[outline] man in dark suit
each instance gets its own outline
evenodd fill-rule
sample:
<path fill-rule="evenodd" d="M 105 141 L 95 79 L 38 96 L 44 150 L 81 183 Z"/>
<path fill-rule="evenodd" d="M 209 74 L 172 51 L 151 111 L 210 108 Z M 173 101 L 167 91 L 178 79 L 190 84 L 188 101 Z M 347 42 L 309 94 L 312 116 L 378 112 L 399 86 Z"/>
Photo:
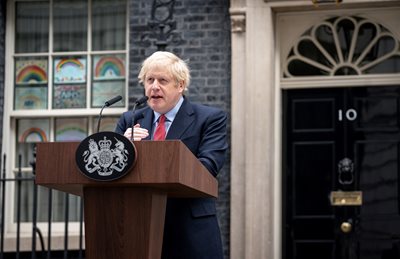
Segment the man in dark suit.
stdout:
<path fill-rule="evenodd" d="M 136 111 L 134 119 L 131 111 L 126 112 L 121 116 L 115 131 L 132 140 L 132 125 L 134 125 L 133 137 L 134 141 L 159 139 L 159 127 L 165 134 L 165 139 L 180 139 L 209 171 L 215 177 L 224 164 L 227 147 L 226 138 L 226 114 L 218 109 L 202 105 L 191 103 L 184 95 L 190 82 L 190 73 L 187 64 L 182 60 L 172 53 L 159 51 L 154 53 L 144 61 L 138 77 L 140 82 L 144 85 L 145 95 L 149 98 L 147 102 L 148 106 Z M 162 254 L 162 259 L 223 259 L 222 243 L 216 214 L 215 199 L 207 198 L 180 199 L 176 198 L 169 198 L 167 203 Z"/>

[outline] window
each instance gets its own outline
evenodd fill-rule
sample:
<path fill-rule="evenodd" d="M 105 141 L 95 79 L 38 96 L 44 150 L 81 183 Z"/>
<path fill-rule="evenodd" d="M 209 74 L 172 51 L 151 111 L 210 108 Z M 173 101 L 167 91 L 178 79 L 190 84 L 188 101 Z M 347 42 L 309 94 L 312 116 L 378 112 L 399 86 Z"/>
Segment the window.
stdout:
<path fill-rule="evenodd" d="M 8 45 L 7 52 L 8 68 L 6 72 L 6 96 L 13 97 L 11 102 L 5 105 L 5 125 L 11 125 L 11 128 L 5 130 L 3 144 L 11 162 L 9 166 L 15 174 L 21 164 L 23 174 L 31 173 L 30 162 L 33 158 L 33 147 L 35 143 L 46 141 L 79 141 L 97 131 L 97 117 L 101 107 L 105 101 L 119 94 L 124 99 L 108 108 L 101 125 L 101 130 L 113 131 L 117 120 L 127 106 L 127 83 L 128 59 L 127 0 L 15 0 L 8 4 L 7 14 L 13 13 L 6 22 L 14 25 L 14 33 L 7 35 L 14 43 Z M 30 198 L 32 183 L 24 183 L 22 210 L 23 221 L 32 221 L 28 209 L 32 206 Z M 79 215 L 77 197 L 70 197 L 70 203 L 73 207 L 69 220 L 78 220 Z M 54 202 L 54 208 L 62 209 L 59 204 L 65 202 L 61 197 L 62 193 L 57 193 Z M 63 221 L 62 212 L 54 213 L 56 221 Z M 38 210 L 38 219 L 45 221 L 47 217 Z M 46 193 L 42 190 L 43 199 L 38 200 L 45 200 Z"/>
<path fill-rule="evenodd" d="M 315 25 L 304 33 L 297 41 L 291 49 L 287 57 L 283 75 L 286 78 L 310 76 L 343 76 L 362 75 L 385 74 L 395 74 L 400 72 L 400 60 L 399 41 L 392 32 L 382 25 L 368 19 L 355 16 L 344 16 L 329 19 Z"/>

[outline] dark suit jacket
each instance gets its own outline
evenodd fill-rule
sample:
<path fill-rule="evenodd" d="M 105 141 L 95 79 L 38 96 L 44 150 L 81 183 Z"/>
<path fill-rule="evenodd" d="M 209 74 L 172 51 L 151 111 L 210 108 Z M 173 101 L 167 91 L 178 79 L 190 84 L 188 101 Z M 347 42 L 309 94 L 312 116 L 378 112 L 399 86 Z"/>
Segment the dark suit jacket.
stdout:
<path fill-rule="evenodd" d="M 183 199 L 174 199 L 170 198 L 167 203 L 162 256 L 163 259 L 218 259 L 223 258 L 222 249 L 221 237 L 216 215 L 215 199 L 207 198 Z M 190 103 L 186 97 L 174 120 L 167 134 L 166 139 L 180 139 L 215 177 L 224 164 L 227 147 L 226 138 L 226 114 L 222 111 L 218 109 L 202 105 Z M 133 125 L 133 120 L 144 128 L 148 129 L 151 135 L 154 114 L 150 107 L 145 107 L 135 112 L 135 119 L 131 111 L 125 112 L 121 117 L 116 128 L 116 132 L 123 134 L 127 129 Z M 143 140 L 150 140 L 150 136 Z"/>

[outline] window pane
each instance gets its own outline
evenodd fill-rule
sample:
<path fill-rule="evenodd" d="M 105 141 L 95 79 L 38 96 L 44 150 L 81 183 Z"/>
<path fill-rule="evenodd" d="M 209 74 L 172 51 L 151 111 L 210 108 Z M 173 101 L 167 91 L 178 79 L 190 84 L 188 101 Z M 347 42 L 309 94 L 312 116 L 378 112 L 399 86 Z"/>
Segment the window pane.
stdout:
<path fill-rule="evenodd" d="M 18 155 L 21 155 L 21 167 L 30 167 L 29 162 L 33 160 L 33 152 L 34 144 L 40 142 L 45 142 L 49 141 L 50 123 L 49 119 L 18 119 L 17 122 L 17 133 L 18 131 L 17 140 L 17 152 L 16 157 L 15 166 L 18 167 L 19 163 Z"/>
<path fill-rule="evenodd" d="M 71 84 L 55 84 L 53 92 L 53 108 L 57 109 L 80 108 L 86 108 L 86 85 L 81 85 L 79 84 L 75 85 Z"/>
<path fill-rule="evenodd" d="M 71 221 L 79 221 L 80 217 L 80 208 L 81 198 L 78 196 L 72 195 L 64 192 L 58 191 L 53 190 L 52 201 L 52 222 L 65 222 L 65 206 L 68 198 L 68 219 L 71 223 Z M 40 210 L 40 205 L 39 203 L 38 212 L 38 220 L 46 221 L 48 216 L 44 214 L 48 211 L 46 210 Z M 49 195 L 39 193 L 39 200 L 42 200 L 47 201 Z M 48 203 L 45 204 L 48 206 Z"/>
<path fill-rule="evenodd" d="M 86 0 L 55 0 L 53 9 L 54 17 L 53 29 L 54 31 L 54 51 L 83 51 L 87 49 L 87 17 L 88 13 L 87 2 Z"/>
<path fill-rule="evenodd" d="M 103 106 L 106 101 L 118 95 L 120 95 L 124 98 L 120 101 L 114 104 L 113 107 L 123 107 L 124 105 L 125 93 L 125 81 L 120 80 L 118 81 L 95 82 L 93 82 L 92 95 L 92 107 L 99 107 Z"/>
<path fill-rule="evenodd" d="M 101 107 L 105 101 L 118 95 L 121 95 L 124 99 L 125 93 L 125 78 L 126 74 L 125 63 L 125 55 L 97 55 L 93 56 L 92 77 L 92 107 Z M 123 107 L 124 105 L 123 101 L 117 103 L 112 106 L 116 107 Z"/>
<path fill-rule="evenodd" d="M 80 56 L 75 57 L 56 57 L 54 60 L 54 71 L 53 94 L 53 108 L 57 109 L 80 108 L 86 108 L 86 58 Z"/>
<path fill-rule="evenodd" d="M 47 107 L 47 85 L 46 87 L 36 86 L 27 87 L 21 86 L 17 86 L 15 90 L 15 110 L 28 109 L 46 109 Z"/>
<path fill-rule="evenodd" d="M 88 119 L 86 118 L 62 118 L 60 119 L 56 119 L 55 124 L 55 130 L 56 128 L 55 137 L 56 141 L 80 141 L 87 137 L 88 133 L 88 128 L 87 123 L 88 125 Z"/>
<path fill-rule="evenodd" d="M 288 78 L 300 76 L 350 76 L 368 74 L 400 73 L 400 58 L 398 54 L 398 49 L 399 41 L 393 33 L 382 25 L 358 16 L 346 17 L 337 16 L 315 25 L 309 29 L 298 39 L 296 44 L 291 49 L 286 61 L 287 66 L 284 70 L 284 76 Z"/>
<path fill-rule="evenodd" d="M 103 117 L 100 123 L 100 128 L 99 132 L 109 131 L 114 132 L 118 121 L 119 119 L 119 117 Z M 97 132 L 98 120 L 98 118 L 93 118 L 93 132 Z"/>
<path fill-rule="evenodd" d="M 49 189 L 45 187 L 38 186 L 37 215 L 37 222 L 48 222 L 49 198 L 49 190 L 52 191 L 52 215 L 51 222 L 64 222 L 65 218 L 65 210 L 66 196 L 68 196 L 68 201 L 69 209 L 68 218 L 70 221 L 79 221 L 80 217 L 80 197 L 62 192 Z M 21 195 L 20 216 L 22 222 L 31 222 L 33 218 L 33 194 L 34 180 L 29 181 L 21 181 Z M 17 222 L 17 202 L 15 202 L 14 222 Z M 16 187 L 14 196 L 16 200 L 17 198 L 18 187 Z M 27 174 L 26 177 L 32 177 L 31 174 Z"/>
<path fill-rule="evenodd" d="M 14 221 L 16 224 L 18 220 L 17 216 L 18 206 L 17 198 L 18 200 L 18 194 L 20 194 L 20 221 L 23 222 L 28 222 L 32 220 L 32 216 L 33 192 L 33 180 L 26 180 L 20 182 L 20 185 L 15 184 L 14 195 L 14 200 L 15 198 L 14 205 L 15 203 L 14 212 Z M 32 174 L 28 174 L 24 173 L 19 176 L 28 179 L 32 177 Z"/>
<path fill-rule="evenodd" d="M 34 159 L 34 153 L 35 143 L 17 143 L 17 145 L 16 149 L 17 149 L 16 153 L 15 164 L 15 168 L 17 168 L 20 166 L 23 168 L 27 168 L 27 167 L 31 168 L 30 161 L 33 161 Z M 21 162 L 20 160 L 21 158 Z"/>
<path fill-rule="evenodd" d="M 108 80 L 120 80 L 125 78 L 125 55 L 98 55 L 93 57 L 93 78 L 95 81 Z"/>
<path fill-rule="evenodd" d="M 93 0 L 92 5 L 92 40 L 93 44 L 92 49 L 95 50 L 120 50 L 125 49 L 126 35 L 126 12 L 127 8 L 125 0 Z"/>
<path fill-rule="evenodd" d="M 48 1 L 44 2 L 18 2 L 16 5 L 16 20 L 15 43 L 15 53 L 48 52 L 49 26 L 49 5 Z"/>
<path fill-rule="evenodd" d="M 47 142 L 49 139 L 49 120 L 47 119 L 21 119 L 19 120 L 18 121 L 18 142 L 21 143 L 28 143 Z"/>
<path fill-rule="evenodd" d="M 86 82 L 86 59 L 83 57 L 58 57 L 54 59 L 54 84 L 72 84 L 79 83 L 81 84 Z"/>
<path fill-rule="evenodd" d="M 47 58 L 36 57 L 34 58 L 16 58 L 15 63 L 15 96 L 14 109 L 18 110 L 23 109 L 47 109 L 47 94 L 48 72 L 48 65 Z"/>

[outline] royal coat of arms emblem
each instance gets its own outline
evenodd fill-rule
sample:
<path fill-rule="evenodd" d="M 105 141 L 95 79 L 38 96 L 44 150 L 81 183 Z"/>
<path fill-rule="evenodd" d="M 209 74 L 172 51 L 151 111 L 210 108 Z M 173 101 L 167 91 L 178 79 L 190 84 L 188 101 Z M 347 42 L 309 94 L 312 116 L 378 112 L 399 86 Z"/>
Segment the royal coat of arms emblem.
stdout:
<path fill-rule="evenodd" d="M 79 168 L 84 175 L 95 180 L 107 181 L 116 179 L 122 177 L 131 167 L 136 159 L 136 154 L 135 149 L 132 143 L 122 135 L 112 132 L 99 132 L 88 137 L 80 143 L 76 153 L 76 161 Z"/>

